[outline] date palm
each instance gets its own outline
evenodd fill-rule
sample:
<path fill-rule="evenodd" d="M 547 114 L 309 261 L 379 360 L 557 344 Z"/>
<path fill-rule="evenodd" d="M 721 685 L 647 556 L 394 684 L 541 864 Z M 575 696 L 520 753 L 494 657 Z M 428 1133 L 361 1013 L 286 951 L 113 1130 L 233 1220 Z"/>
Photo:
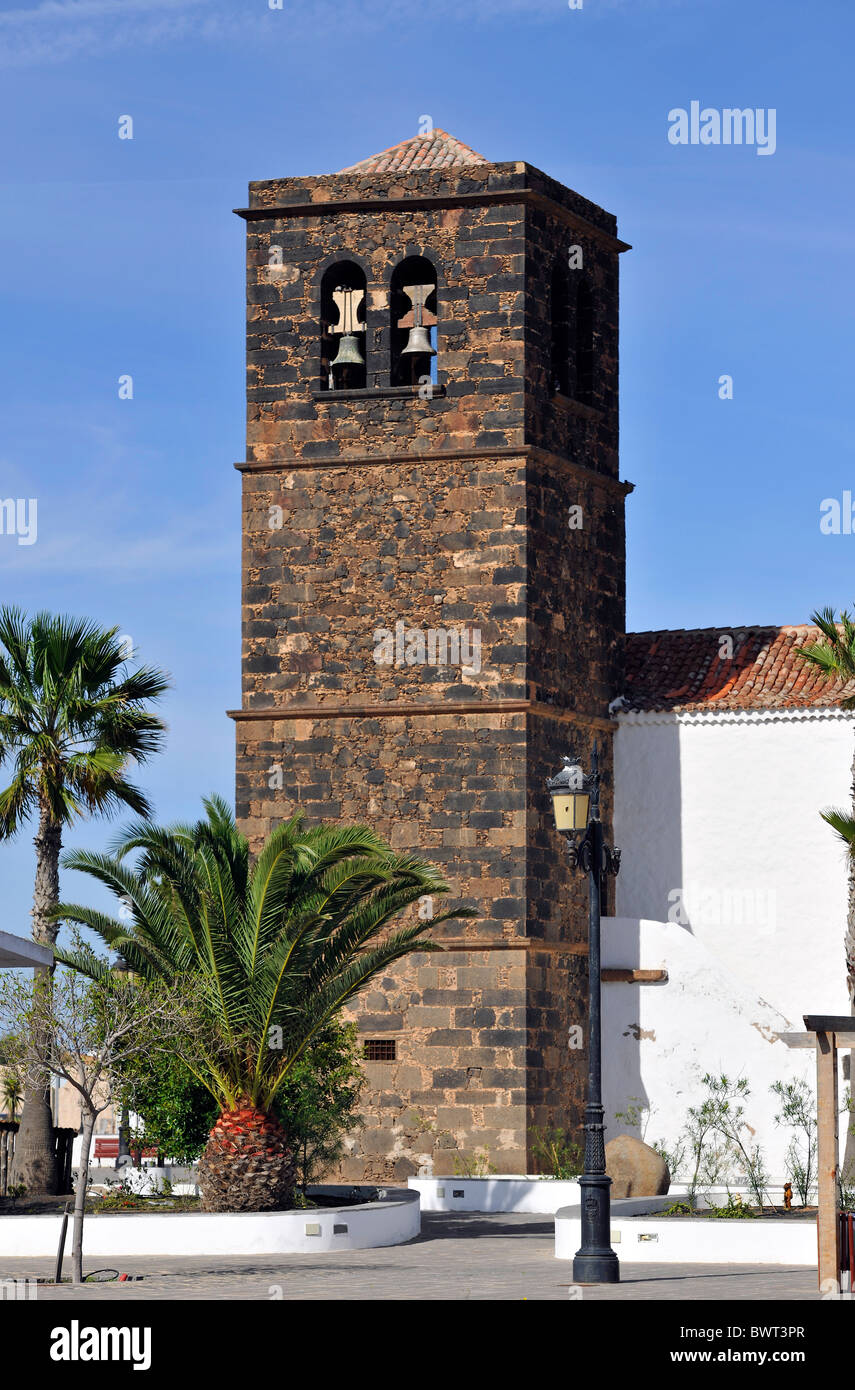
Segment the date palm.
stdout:
<path fill-rule="evenodd" d="M 221 1110 L 199 1165 L 204 1208 L 222 1211 L 274 1209 L 290 1204 L 296 1168 L 288 1135 L 275 1115 L 275 1103 L 295 1066 L 328 1022 L 378 974 L 409 953 L 440 949 L 424 937 L 431 926 L 450 918 L 476 915 L 472 909 L 452 908 L 429 921 L 395 922 L 401 913 L 420 898 L 446 895 L 449 886 L 432 865 L 411 855 L 397 854 L 367 826 L 305 825 L 300 815 L 276 827 L 252 864 L 247 840 L 237 829 L 230 808 L 219 797 L 205 800 L 206 819 L 165 829 L 142 824 L 131 829 L 110 855 L 71 853 L 63 860 L 67 867 L 90 874 L 126 904 L 127 921 L 75 904 L 61 904 L 59 915 L 97 933 L 141 979 L 175 981 L 194 976 L 199 985 L 198 1028 L 176 1043 L 187 1066 L 215 1099 Z M 91 973 L 91 961 L 58 949 L 58 959 Z M 140 855 L 133 868 L 125 860 L 133 851 Z"/>
<path fill-rule="evenodd" d="M 17 1114 L 23 1095 L 19 1075 L 14 1071 L 9 1071 L 4 1075 L 0 1089 L 0 1095 L 9 1120 L 14 1123 L 17 1118 Z"/>
<path fill-rule="evenodd" d="M 124 806 L 146 816 L 150 810 L 144 794 L 126 777 L 130 764 L 143 762 L 160 747 L 165 726 L 147 707 L 168 687 L 165 675 L 152 667 L 127 670 L 128 653 L 117 628 L 103 629 L 90 621 L 43 613 L 29 619 L 15 607 L 0 608 L 0 768 L 7 764 L 11 780 L 0 788 L 0 839 L 13 837 L 33 818 L 37 819 L 35 883 L 31 933 L 38 943 L 52 947 L 59 927 L 53 911 L 59 898 L 59 865 L 63 830 L 85 814 L 109 814 Z M 49 1193 L 55 1189 L 55 1169 L 47 1079 L 43 1086 L 26 1088 L 14 1160 L 15 1181 L 24 1183 L 31 1193 Z M 49 989 L 49 975 L 45 971 L 42 986 Z"/>

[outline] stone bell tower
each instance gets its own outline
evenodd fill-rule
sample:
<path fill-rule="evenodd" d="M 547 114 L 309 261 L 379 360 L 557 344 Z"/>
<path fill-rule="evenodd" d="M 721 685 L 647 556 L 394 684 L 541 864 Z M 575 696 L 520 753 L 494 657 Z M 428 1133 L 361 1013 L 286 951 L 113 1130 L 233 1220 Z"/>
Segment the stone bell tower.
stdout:
<path fill-rule="evenodd" d="M 611 700 L 621 693 L 625 612 L 624 497 L 618 473 L 618 253 L 615 217 L 523 162 L 492 163 L 437 129 L 329 176 L 279 178 L 251 184 L 247 222 L 247 450 L 243 478 L 243 704 L 237 720 L 237 817 L 256 849 L 272 827 L 299 807 L 310 820 L 366 820 L 395 846 L 433 859 L 478 918 L 437 928 L 446 954 L 413 956 L 373 984 L 354 1009 L 366 1054 L 365 1128 L 355 1137 L 342 1176 L 370 1180 L 403 1179 L 433 1158 L 435 1172 L 452 1173 L 452 1150 L 468 1157 L 484 1147 L 498 1172 L 531 1171 L 531 1127 L 579 1125 L 585 1077 L 586 887 L 570 875 L 543 785 L 569 749 L 588 762 L 595 738 L 600 743 L 605 820 L 611 815 Z"/>

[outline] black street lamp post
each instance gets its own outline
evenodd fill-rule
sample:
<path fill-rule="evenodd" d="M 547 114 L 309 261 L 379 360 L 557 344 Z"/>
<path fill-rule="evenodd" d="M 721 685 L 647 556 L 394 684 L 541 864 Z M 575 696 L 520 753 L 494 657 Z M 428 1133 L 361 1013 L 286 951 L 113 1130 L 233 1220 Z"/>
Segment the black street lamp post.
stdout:
<path fill-rule="evenodd" d="M 571 866 L 589 874 L 589 945 L 588 1082 L 584 1126 L 585 1139 L 583 1172 L 580 1177 L 582 1243 L 573 1261 L 573 1280 L 579 1284 L 616 1283 L 620 1280 L 619 1260 L 610 1243 L 610 1179 L 605 1172 L 604 1109 L 602 1102 L 601 989 L 600 921 L 602 877 L 607 873 L 618 875 L 621 852 L 606 845 L 599 815 L 599 786 L 598 747 L 594 744 L 591 773 L 586 776 L 579 765 L 565 756 L 563 769 L 546 783 L 552 798 L 556 827 L 568 841 Z"/>

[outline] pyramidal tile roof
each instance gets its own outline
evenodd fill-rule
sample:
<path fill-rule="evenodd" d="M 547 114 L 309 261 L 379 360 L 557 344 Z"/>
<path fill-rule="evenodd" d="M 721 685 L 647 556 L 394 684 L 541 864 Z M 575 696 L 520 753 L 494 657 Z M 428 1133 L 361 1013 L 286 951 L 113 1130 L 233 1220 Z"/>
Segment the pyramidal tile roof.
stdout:
<path fill-rule="evenodd" d="M 490 161 L 438 127 L 429 132 L 417 135 L 338 172 L 370 173 L 405 172 L 413 170 L 433 170 L 465 165 L 485 164 Z"/>
<path fill-rule="evenodd" d="M 827 677 L 821 669 L 799 657 L 797 648 L 811 646 L 822 636 L 816 626 L 792 626 L 679 630 L 626 634 L 626 694 L 632 709 L 649 711 L 756 710 L 780 708 L 837 707 L 844 696 L 855 695 L 855 680 L 847 683 Z M 732 656 L 722 638 L 732 637 Z"/>

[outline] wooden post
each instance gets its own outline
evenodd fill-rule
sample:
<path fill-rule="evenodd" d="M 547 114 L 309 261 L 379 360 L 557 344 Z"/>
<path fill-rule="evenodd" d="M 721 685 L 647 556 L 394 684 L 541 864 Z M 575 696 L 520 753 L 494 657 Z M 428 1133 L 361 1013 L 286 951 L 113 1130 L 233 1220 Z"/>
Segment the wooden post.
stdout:
<path fill-rule="evenodd" d="M 806 1015 L 804 1021 L 806 1033 L 789 1032 L 777 1035 L 788 1047 L 805 1048 L 815 1044 L 817 1067 L 817 1142 L 818 1202 L 817 1232 L 818 1240 L 818 1272 L 820 1289 L 840 1291 L 840 1256 L 838 1216 L 839 1196 L 839 1136 L 837 1054 L 840 1047 L 855 1047 L 855 1032 L 852 1016 Z"/>
<path fill-rule="evenodd" d="M 836 1037 L 833 1031 L 817 1030 L 816 1035 L 817 1082 L 818 1199 L 817 1231 L 818 1235 L 818 1273 L 820 1290 L 828 1287 L 826 1281 L 832 1281 L 836 1285 L 839 1280 L 839 1234 L 837 1214 L 838 1204 L 838 1090 Z"/>

